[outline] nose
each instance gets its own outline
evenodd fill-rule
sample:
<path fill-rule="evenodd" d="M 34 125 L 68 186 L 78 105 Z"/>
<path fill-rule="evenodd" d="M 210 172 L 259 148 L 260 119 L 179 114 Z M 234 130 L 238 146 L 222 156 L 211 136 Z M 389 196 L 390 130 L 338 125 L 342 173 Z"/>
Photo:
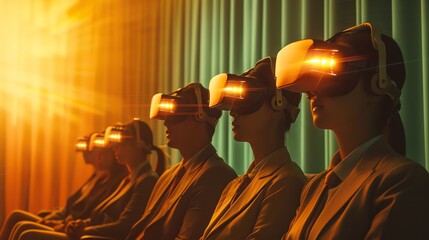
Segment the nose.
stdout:
<path fill-rule="evenodd" d="M 313 100 L 317 99 L 317 93 L 315 92 L 308 92 L 306 93 L 307 99 Z"/>
<path fill-rule="evenodd" d="M 168 128 L 169 124 L 170 126 L 170 121 L 166 119 L 164 122 L 164 126 Z"/>
<path fill-rule="evenodd" d="M 230 111 L 230 116 L 234 117 L 234 118 L 238 117 L 238 114 L 236 112 L 232 111 Z"/>

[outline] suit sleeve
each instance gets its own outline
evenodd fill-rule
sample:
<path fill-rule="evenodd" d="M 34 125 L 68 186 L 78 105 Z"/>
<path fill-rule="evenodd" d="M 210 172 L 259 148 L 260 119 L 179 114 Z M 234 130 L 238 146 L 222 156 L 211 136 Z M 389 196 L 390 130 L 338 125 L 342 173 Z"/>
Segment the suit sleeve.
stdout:
<path fill-rule="evenodd" d="M 376 193 L 375 200 L 372 207 L 374 213 L 370 227 L 365 239 L 427 239 L 428 235 L 429 223 L 427 219 L 429 215 L 429 176 L 426 170 L 419 166 L 413 164 L 410 169 L 410 165 L 399 168 L 392 172 L 387 174 L 386 178 L 381 180 L 380 184 L 377 188 Z"/>
<path fill-rule="evenodd" d="M 267 189 L 265 197 L 261 204 L 261 207 L 252 232 L 246 239 L 251 240 L 281 239 L 282 235 L 288 230 L 290 223 L 294 217 L 300 200 L 300 195 L 305 182 L 297 177 L 290 177 L 288 178 L 284 178 L 279 181 L 273 182 L 271 186 Z"/>
<path fill-rule="evenodd" d="M 96 235 L 101 236 L 112 237 L 120 239 L 124 239 L 128 234 L 131 228 L 138 220 L 142 215 L 145 209 L 155 184 L 158 178 L 154 176 L 149 176 L 137 182 L 133 189 L 133 193 L 128 203 L 117 221 L 99 225 L 91 226 L 85 228 L 84 235 Z"/>
<path fill-rule="evenodd" d="M 222 166 L 218 167 L 215 167 L 207 171 L 198 181 L 192 194 L 188 209 L 187 210 L 184 217 L 183 222 L 178 235 L 175 239 L 178 240 L 199 239 L 203 233 L 210 220 L 221 194 L 228 183 L 236 177 L 236 175 L 233 171 Z"/>

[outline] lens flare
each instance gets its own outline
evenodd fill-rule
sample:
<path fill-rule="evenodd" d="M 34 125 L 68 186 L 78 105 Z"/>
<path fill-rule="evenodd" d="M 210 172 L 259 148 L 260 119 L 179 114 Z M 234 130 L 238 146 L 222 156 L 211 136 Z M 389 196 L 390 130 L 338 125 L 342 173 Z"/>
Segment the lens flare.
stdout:
<path fill-rule="evenodd" d="M 243 86 L 243 82 L 229 82 L 231 83 L 227 83 L 223 90 L 224 94 L 229 97 L 243 99 L 244 97 L 245 89 Z"/>

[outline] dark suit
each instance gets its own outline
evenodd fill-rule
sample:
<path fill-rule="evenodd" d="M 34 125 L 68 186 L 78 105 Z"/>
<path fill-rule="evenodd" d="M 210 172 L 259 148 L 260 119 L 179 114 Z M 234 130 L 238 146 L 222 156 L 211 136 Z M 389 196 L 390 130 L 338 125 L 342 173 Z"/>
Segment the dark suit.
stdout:
<path fill-rule="evenodd" d="M 107 236 L 120 239 L 124 239 L 135 222 L 140 218 L 144 211 L 151 193 L 155 184 L 158 179 L 158 175 L 152 170 L 151 166 L 147 163 L 139 169 L 135 177 L 118 191 L 114 193 L 96 208 L 91 216 L 90 227 L 86 227 L 84 234 L 89 235 Z"/>
<path fill-rule="evenodd" d="M 222 240 L 261 239 L 262 240 L 279 239 L 287 231 L 289 223 L 293 218 L 299 203 L 301 191 L 306 182 L 306 178 L 300 168 L 291 160 L 286 148 L 281 148 L 263 160 L 256 166 L 252 163 L 248 171 L 248 175 L 253 174 L 251 182 L 240 196 L 232 204 L 231 201 L 244 178 L 242 176 L 229 183 L 222 194 L 212 218 L 201 239 Z"/>
<path fill-rule="evenodd" d="M 428 231 L 429 227 L 429 176 L 427 171 L 420 165 L 396 153 L 388 144 L 385 139 L 381 138 L 364 152 L 350 173 L 339 185 L 335 193 L 325 204 L 320 214 L 314 221 L 314 226 L 310 230 L 302 228 L 307 224 L 315 199 L 319 198 L 325 176 L 328 171 L 323 172 L 312 179 L 304 189 L 301 198 L 301 205 L 285 239 L 300 239 L 308 231 L 308 239 L 429 239 Z"/>
<path fill-rule="evenodd" d="M 178 171 L 178 165 L 166 171 L 160 178 L 149 201 L 148 206 L 143 216 L 140 220 L 133 228 L 127 239 L 167 240 L 174 239 L 198 239 L 202 234 L 209 221 L 221 193 L 227 183 L 236 177 L 234 170 L 225 163 L 217 154 L 213 146 L 209 145 L 191 162 L 187 162 L 186 172 L 181 180 L 169 197 L 164 196 L 169 191 L 168 188 Z"/>
<path fill-rule="evenodd" d="M 94 173 L 82 186 L 82 187 L 67 199 L 67 202 L 65 207 L 51 212 L 43 218 L 45 219 L 60 220 L 83 219 L 88 218 L 95 207 L 99 204 L 111 194 L 112 194 L 121 182 L 123 178 L 127 175 L 126 169 L 121 166 L 116 169 L 112 170 L 111 176 L 107 180 L 104 178 L 96 178 L 96 175 Z"/>

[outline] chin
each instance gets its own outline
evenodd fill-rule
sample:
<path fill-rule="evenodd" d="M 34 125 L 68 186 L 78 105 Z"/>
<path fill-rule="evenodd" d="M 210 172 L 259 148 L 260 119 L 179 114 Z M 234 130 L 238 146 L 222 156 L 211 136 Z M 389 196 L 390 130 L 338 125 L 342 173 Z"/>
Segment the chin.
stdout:
<path fill-rule="evenodd" d="M 168 138 L 167 145 L 168 147 L 173 148 L 177 148 L 177 144 L 173 143 L 175 142 L 173 141 L 169 139 Z"/>
<path fill-rule="evenodd" d="M 320 119 L 314 118 L 313 119 L 313 123 L 315 127 L 322 129 L 330 129 L 329 124 L 328 124 Z"/>
<path fill-rule="evenodd" d="M 236 133 L 235 132 L 233 137 L 235 141 L 242 142 L 244 141 L 243 137 Z"/>

